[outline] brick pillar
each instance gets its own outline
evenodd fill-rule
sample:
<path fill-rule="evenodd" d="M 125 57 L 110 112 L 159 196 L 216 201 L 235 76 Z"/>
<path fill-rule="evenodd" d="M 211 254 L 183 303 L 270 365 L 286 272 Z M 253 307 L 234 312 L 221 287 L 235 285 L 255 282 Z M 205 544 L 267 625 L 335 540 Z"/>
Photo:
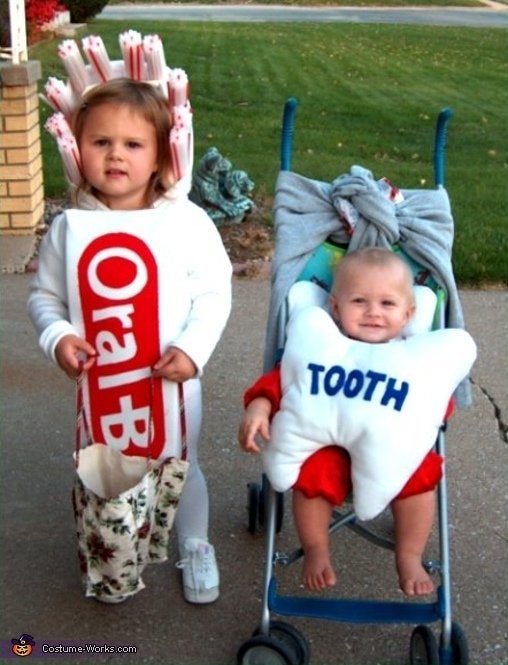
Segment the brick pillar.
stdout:
<path fill-rule="evenodd" d="M 44 196 L 39 122 L 39 102 L 36 82 L 41 78 L 41 70 L 39 61 L 29 61 L 21 64 L 0 63 L 0 235 L 33 235 L 44 214 Z"/>

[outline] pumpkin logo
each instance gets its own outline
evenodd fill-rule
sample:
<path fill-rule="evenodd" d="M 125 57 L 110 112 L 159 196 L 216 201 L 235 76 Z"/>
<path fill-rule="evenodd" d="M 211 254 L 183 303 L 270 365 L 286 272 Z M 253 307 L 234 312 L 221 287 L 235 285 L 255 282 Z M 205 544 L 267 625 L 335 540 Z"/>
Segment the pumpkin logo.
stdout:
<path fill-rule="evenodd" d="M 22 657 L 28 656 L 32 653 L 33 647 L 35 643 L 32 636 L 28 634 L 22 634 L 19 639 L 15 638 L 11 639 L 12 647 L 12 652 L 16 655 Z"/>

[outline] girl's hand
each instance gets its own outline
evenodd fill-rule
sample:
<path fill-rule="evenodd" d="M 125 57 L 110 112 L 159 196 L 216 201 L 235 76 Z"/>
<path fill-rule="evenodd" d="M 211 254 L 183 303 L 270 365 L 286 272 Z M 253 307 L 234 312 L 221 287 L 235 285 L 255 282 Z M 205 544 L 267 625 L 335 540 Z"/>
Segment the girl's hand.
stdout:
<path fill-rule="evenodd" d="M 254 438 L 259 434 L 265 442 L 269 442 L 270 438 L 269 428 L 271 407 L 270 401 L 262 396 L 253 400 L 248 406 L 239 427 L 238 436 L 239 445 L 245 452 L 254 453 L 260 453 L 261 449 Z"/>
<path fill-rule="evenodd" d="M 176 382 L 183 382 L 193 377 L 197 374 L 197 367 L 189 356 L 179 348 L 175 347 L 170 347 L 166 353 L 157 361 L 153 367 L 153 376 Z"/>
<path fill-rule="evenodd" d="M 61 338 L 55 348 L 55 357 L 60 368 L 72 379 L 76 379 L 82 370 L 86 371 L 94 364 L 97 353 L 90 343 L 76 335 L 70 334 Z"/>

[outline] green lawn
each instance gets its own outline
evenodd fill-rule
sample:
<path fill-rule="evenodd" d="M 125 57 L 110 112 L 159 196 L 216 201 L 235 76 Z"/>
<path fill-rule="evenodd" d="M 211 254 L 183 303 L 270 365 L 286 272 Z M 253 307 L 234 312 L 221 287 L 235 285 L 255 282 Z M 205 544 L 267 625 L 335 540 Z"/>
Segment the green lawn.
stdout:
<path fill-rule="evenodd" d="M 345 24 L 238 24 L 183 22 L 139 22 L 135 25 L 96 20 L 78 35 L 101 34 L 112 59 L 119 59 L 118 33 L 132 27 L 145 34 L 159 33 L 165 44 L 168 64 L 185 68 L 190 78 L 195 124 L 196 160 L 213 144 L 239 168 L 246 170 L 256 183 L 255 198 L 271 199 L 279 165 L 280 128 L 283 104 L 290 95 L 299 99 L 294 145 L 293 170 L 308 176 L 329 182 L 356 163 L 371 169 L 376 177 L 386 176 L 401 188 L 433 187 L 432 153 L 435 119 L 441 108 L 451 106 L 455 114 L 450 124 L 446 166 L 446 185 L 451 198 L 456 226 L 454 257 L 456 274 L 461 285 L 508 284 L 507 184 L 507 31 L 500 29 L 483 29 Z M 54 141 L 43 132 L 43 149 L 47 197 L 59 196 L 65 188 Z M 64 76 L 55 51 L 56 42 L 48 42 L 31 49 L 30 58 L 41 60 L 45 80 L 48 75 Z M 50 114 L 43 104 L 42 122 Z"/>

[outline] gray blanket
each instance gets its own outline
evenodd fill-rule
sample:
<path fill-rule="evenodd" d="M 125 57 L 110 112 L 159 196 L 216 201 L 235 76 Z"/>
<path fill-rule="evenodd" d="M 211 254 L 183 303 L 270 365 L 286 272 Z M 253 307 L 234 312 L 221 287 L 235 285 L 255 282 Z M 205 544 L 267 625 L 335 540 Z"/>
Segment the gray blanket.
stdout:
<path fill-rule="evenodd" d="M 329 237 L 336 242 L 348 245 L 348 251 L 368 246 L 390 247 L 397 242 L 405 253 L 429 271 L 439 285 L 445 289 L 448 295 L 446 320 L 448 327 L 464 328 L 464 322 L 461 305 L 452 269 L 453 222 L 448 195 L 444 188 L 429 190 L 401 190 L 403 201 L 395 204 L 387 198 L 370 172 L 362 167 L 354 166 L 349 173 L 340 176 L 330 183 L 313 180 L 288 171 L 281 171 L 278 176 L 274 205 L 275 247 L 272 268 L 272 286 L 266 333 L 264 364 L 265 370 L 273 366 L 278 346 L 278 328 L 282 307 L 289 289 L 298 277 L 313 251 Z M 338 213 L 345 201 L 358 211 L 358 221 L 350 237 Z M 466 379 L 456 392 L 457 406 L 464 408 L 471 404 L 470 385 Z"/>

